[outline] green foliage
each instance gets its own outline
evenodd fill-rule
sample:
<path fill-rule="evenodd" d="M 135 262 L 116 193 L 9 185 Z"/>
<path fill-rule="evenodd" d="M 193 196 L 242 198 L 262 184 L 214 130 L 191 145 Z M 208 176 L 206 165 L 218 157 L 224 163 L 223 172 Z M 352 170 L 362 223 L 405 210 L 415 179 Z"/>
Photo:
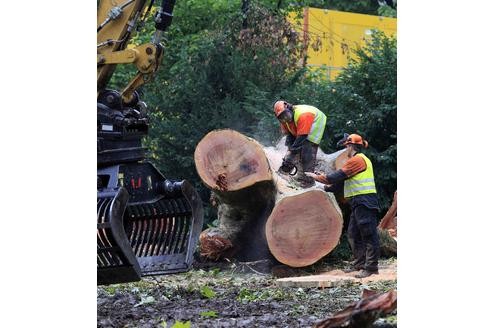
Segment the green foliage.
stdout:
<path fill-rule="evenodd" d="M 200 316 L 202 317 L 209 318 L 216 318 L 218 317 L 218 313 L 216 311 L 210 310 L 211 311 L 206 311 L 200 312 Z"/>
<path fill-rule="evenodd" d="M 377 12 L 379 13 L 377 14 L 381 16 L 392 17 L 397 17 L 396 2 L 396 0 L 394 0 L 392 4 L 393 5 L 383 4 L 385 5 L 380 5 Z"/>
<path fill-rule="evenodd" d="M 277 289 L 275 294 L 273 291 L 263 290 L 261 291 L 251 290 L 247 288 L 241 288 L 237 297 L 237 300 L 241 302 L 253 302 L 265 300 L 269 298 L 273 298 L 275 299 L 280 296 L 280 291 L 278 290 Z M 270 295 L 273 294 L 275 295 Z"/>
<path fill-rule="evenodd" d="M 396 166 L 397 150 L 397 80 L 396 76 L 397 58 L 396 39 L 387 37 L 381 32 L 375 31 L 367 47 L 357 50 L 357 59 L 352 61 L 348 67 L 339 77 L 335 85 L 335 91 L 334 111 L 341 114 L 334 121 L 335 126 L 343 128 L 350 133 L 355 132 L 363 136 L 369 143 L 369 148 L 364 151 L 370 158 L 374 166 L 375 178 L 382 207 L 388 207 L 391 203 L 396 188 L 397 170 Z"/>
<path fill-rule="evenodd" d="M 352 59 L 349 65 L 339 76 L 335 82 L 318 78 L 318 73 L 308 74 L 293 87 L 284 91 L 282 97 L 295 104 L 304 103 L 316 106 L 327 115 L 327 123 L 324 136 L 320 145 L 325 152 L 331 152 L 336 151 L 336 142 L 342 137 L 343 133 L 357 133 L 363 136 L 369 143 L 369 148 L 363 151 L 370 158 L 373 164 L 378 193 L 382 210 L 388 208 L 393 198 L 393 194 L 397 187 L 396 181 L 397 133 L 396 119 L 397 105 L 396 70 L 397 60 L 396 39 L 385 36 L 382 32 L 374 31 L 367 46 L 356 51 L 356 59 Z"/>
<path fill-rule="evenodd" d="M 191 326 L 191 321 L 181 322 L 183 321 L 175 321 L 175 323 L 170 327 L 173 328 L 190 328 Z"/>
<path fill-rule="evenodd" d="M 146 144 L 150 151 L 150 157 L 167 177 L 185 179 L 194 182 L 206 204 L 210 193 L 202 186 L 197 175 L 192 156 L 197 143 L 211 130 L 222 128 L 231 128 L 268 143 L 278 136 L 277 124 L 268 110 L 279 91 L 289 86 L 293 77 L 300 69 L 297 64 L 302 52 L 301 45 L 284 16 L 277 15 L 252 1 L 247 17 L 248 29 L 242 29 L 242 16 L 239 8 L 228 5 L 210 7 L 204 15 L 212 17 L 225 17 L 220 20 L 211 19 L 204 27 L 186 10 L 187 6 L 178 2 L 162 65 L 153 83 L 147 85 L 143 97 L 150 106 L 151 129 Z M 210 222 L 214 218 L 211 210 L 206 212 Z"/>
<path fill-rule="evenodd" d="M 150 131 L 145 143 L 149 150 L 148 156 L 169 179 L 186 179 L 192 182 L 199 191 L 205 205 L 206 224 L 214 220 L 215 212 L 208 204 L 209 192 L 202 184 L 196 172 L 193 156 L 196 145 L 211 130 L 229 127 L 254 138 L 267 145 L 275 143 L 280 136 L 277 122 L 273 117 L 271 107 L 275 100 L 283 98 L 295 104 L 304 103 L 316 106 L 328 115 L 327 125 L 321 146 L 325 152 L 335 151 L 335 142 L 345 133 L 359 133 L 371 143 L 365 153 L 372 159 L 382 207 L 386 208 L 390 204 L 396 184 L 396 41 L 374 32 L 368 46 L 358 50 L 357 57 L 335 83 L 319 78 L 318 73 L 301 67 L 302 43 L 284 17 L 286 11 L 300 9 L 300 5 L 312 5 L 307 1 L 293 2 L 283 1 L 279 9 L 275 1 L 250 1 L 250 8 L 245 17 L 241 13 L 241 1 L 215 0 L 188 0 L 177 2 L 172 25 L 167 32 L 163 62 L 153 81 L 145 85 L 141 92 L 150 109 Z M 132 67 L 121 65 L 114 75 L 113 86 L 124 86 L 134 74 Z M 135 43 L 147 42 L 151 37 L 153 28 L 152 15 L 133 39 Z M 343 11 L 349 5 L 366 7 L 370 1 L 331 1 Z M 241 28 L 244 17 L 249 28 Z M 313 1 L 314 5 L 324 1 Z"/>
<path fill-rule="evenodd" d="M 205 285 L 200 288 L 200 292 L 203 297 L 210 299 L 215 297 L 216 295 L 216 293 L 209 287 Z"/>

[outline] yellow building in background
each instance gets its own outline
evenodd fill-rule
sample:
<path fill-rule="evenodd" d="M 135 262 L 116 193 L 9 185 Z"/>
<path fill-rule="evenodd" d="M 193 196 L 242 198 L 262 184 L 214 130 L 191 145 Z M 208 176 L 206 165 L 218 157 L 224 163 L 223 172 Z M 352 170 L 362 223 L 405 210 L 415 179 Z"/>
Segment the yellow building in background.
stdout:
<path fill-rule="evenodd" d="M 350 58 L 355 57 L 352 50 L 366 45 L 366 40 L 370 38 L 374 30 L 379 30 L 390 36 L 396 36 L 397 30 L 397 19 L 393 18 L 361 14 L 336 11 L 314 8 L 305 8 L 303 12 L 303 18 L 297 18 L 294 14 L 288 18 L 293 24 L 298 33 L 302 35 L 308 56 L 307 61 L 307 66 L 320 68 L 325 70 L 328 77 L 333 80 L 348 63 Z"/>

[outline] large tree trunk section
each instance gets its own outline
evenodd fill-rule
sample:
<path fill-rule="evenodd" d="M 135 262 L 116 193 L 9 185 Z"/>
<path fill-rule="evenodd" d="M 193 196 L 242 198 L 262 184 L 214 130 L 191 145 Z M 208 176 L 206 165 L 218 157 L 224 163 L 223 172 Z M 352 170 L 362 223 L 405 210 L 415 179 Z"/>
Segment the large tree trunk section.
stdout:
<path fill-rule="evenodd" d="M 301 190 L 291 177 L 275 172 L 281 164 L 286 151 L 286 146 L 269 147 L 263 148 L 257 141 L 232 130 L 216 130 L 206 135 L 197 146 L 194 157 L 197 170 L 202 180 L 212 191 L 211 201 L 218 207 L 219 226 L 207 229 L 200 234 L 200 253 L 211 261 L 223 258 L 235 258 L 242 261 L 253 261 L 271 257 L 265 233 L 265 225 L 270 214 L 275 217 L 269 233 L 274 231 L 277 238 L 281 237 L 280 232 L 292 239 L 297 250 L 291 250 L 302 257 L 308 257 L 297 262 L 296 267 L 312 264 L 330 252 L 336 245 L 342 229 L 342 220 L 339 207 L 333 196 L 315 188 Z M 330 154 L 326 157 L 320 154 L 319 159 L 326 171 L 335 169 L 339 154 Z M 272 210 L 277 199 L 282 212 L 277 211 L 274 216 Z M 284 241 L 284 247 L 290 247 L 290 241 Z M 298 232 L 293 235 L 287 231 Z M 283 210 L 286 205 L 289 211 Z M 278 259 L 278 253 L 273 255 Z M 271 234 L 270 238 L 275 239 Z"/>
<path fill-rule="evenodd" d="M 292 267 L 301 267 L 313 264 L 332 251 L 338 243 L 342 232 L 343 220 L 341 215 L 336 208 L 336 205 L 329 195 L 322 191 L 313 189 L 281 198 L 275 206 L 266 224 L 266 235 L 270 251 L 278 261 Z"/>
<path fill-rule="evenodd" d="M 331 252 L 338 243 L 341 235 L 343 223 L 341 211 L 334 195 L 320 190 L 323 185 L 316 181 L 316 188 L 304 189 L 297 188 L 291 181 L 290 176 L 275 173 L 274 177 L 277 187 L 277 202 L 266 224 L 265 232 L 270 251 L 278 261 L 292 267 L 301 267 L 313 264 Z M 328 174 L 340 169 L 346 159 L 346 155 L 342 150 L 331 154 L 326 154 L 319 150 L 317 155 L 316 170 Z M 287 149 L 283 139 L 274 147 L 266 147 L 265 152 L 271 166 L 274 170 L 280 166 Z"/>
<path fill-rule="evenodd" d="M 263 230 L 265 222 L 273 207 L 275 201 L 276 189 L 272 177 L 272 172 L 261 145 L 257 141 L 232 130 L 217 130 L 209 133 L 197 145 L 194 157 L 197 171 L 202 180 L 212 191 L 212 201 L 217 204 L 219 224 L 218 228 L 211 228 L 202 232 L 200 236 L 200 251 L 203 256 L 215 260 L 222 258 L 234 257 L 240 260 L 252 261 L 270 257 Z"/>

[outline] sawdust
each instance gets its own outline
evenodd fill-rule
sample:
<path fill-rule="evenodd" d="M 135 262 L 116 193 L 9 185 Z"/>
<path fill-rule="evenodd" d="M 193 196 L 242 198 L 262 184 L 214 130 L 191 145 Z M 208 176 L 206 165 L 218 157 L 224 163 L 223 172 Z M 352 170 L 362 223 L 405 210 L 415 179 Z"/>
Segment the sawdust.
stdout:
<path fill-rule="evenodd" d="M 397 280 L 397 263 L 396 261 L 389 263 L 379 263 L 379 274 L 372 275 L 368 277 L 359 279 L 354 277 L 358 272 L 345 273 L 342 269 L 336 269 L 325 272 L 319 274 L 299 277 L 290 277 L 277 279 L 277 285 L 283 287 L 318 287 L 322 288 L 339 286 L 354 283 L 362 284 L 372 282 Z"/>

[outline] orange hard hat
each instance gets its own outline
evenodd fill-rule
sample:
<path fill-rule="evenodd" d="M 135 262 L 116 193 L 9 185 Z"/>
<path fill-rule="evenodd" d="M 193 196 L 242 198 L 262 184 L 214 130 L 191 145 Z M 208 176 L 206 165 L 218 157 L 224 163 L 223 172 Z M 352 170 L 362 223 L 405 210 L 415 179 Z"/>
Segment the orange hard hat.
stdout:
<path fill-rule="evenodd" d="M 273 107 L 274 109 L 275 116 L 278 117 L 286 108 L 287 103 L 285 102 L 286 101 L 280 100 L 276 102 L 275 102 Z"/>
<path fill-rule="evenodd" d="M 352 134 L 348 136 L 346 142 L 345 140 L 344 145 L 353 144 L 355 144 L 363 146 L 366 148 L 368 145 L 367 141 L 363 140 L 363 139 L 360 135 L 356 134 Z"/>

